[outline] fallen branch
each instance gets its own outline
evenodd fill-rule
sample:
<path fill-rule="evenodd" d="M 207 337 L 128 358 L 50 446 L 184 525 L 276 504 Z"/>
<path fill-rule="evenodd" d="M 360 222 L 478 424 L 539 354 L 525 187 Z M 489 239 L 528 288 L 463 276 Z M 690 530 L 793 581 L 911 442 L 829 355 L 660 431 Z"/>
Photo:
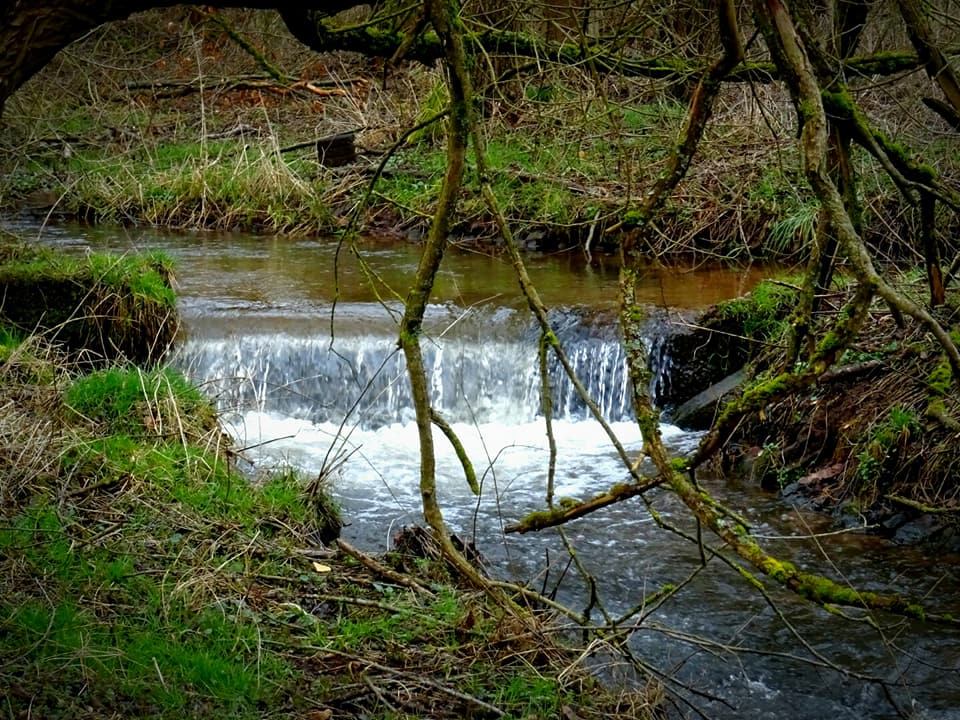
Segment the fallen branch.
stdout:
<path fill-rule="evenodd" d="M 476 706 L 496 717 L 503 717 L 507 714 L 495 706 L 476 697 L 452 688 L 444 684 L 426 677 L 416 670 L 408 671 L 392 667 L 378 663 L 366 657 L 362 657 L 354 654 L 326 648 L 317 648 L 322 654 L 339 656 L 359 665 L 365 666 L 385 673 L 403 678 L 407 678 L 410 685 L 414 685 L 418 683 L 425 685 L 450 696 Z"/>
<path fill-rule="evenodd" d="M 242 76 L 213 78 L 206 77 L 186 80 L 131 82 L 125 84 L 125 89 L 129 92 L 146 91 L 151 93 L 154 98 L 176 98 L 199 92 L 228 92 L 254 90 L 286 94 L 293 90 L 302 90 L 321 97 L 338 96 L 346 96 L 346 91 L 340 86 L 363 82 L 360 78 L 341 80 L 290 80 L 284 83 L 265 76 Z"/>
<path fill-rule="evenodd" d="M 432 596 L 433 592 L 409 576 L 391 569 L 378 562 L 368 555 L 355 548 L 343 539 L 337 539 L 336 544 L 343 551 L 352 557 L 369 570 L 397 584 L 427 595 Z"/>
<path fill-rule="evenodd" d="M 911 499 L 896 495 L 890 495 L 884 496 L 890 501 L 919 511 L 926 514 L 960 514 L 960 507 L 936 507 L 927 505 Z"/>
<path fill-rule="evenodd" d="M 560 525 L 611 505 L 632 498 L 663 484 L 665 478 L 658 476 L 639 483 L 624 483 L 615 485 L 608 490 L 582 502 L 561 502 L 559 506 L 548 510 L 531 513 L 519 522 L 505 528 L 505 533 L 526 533 Z"/>

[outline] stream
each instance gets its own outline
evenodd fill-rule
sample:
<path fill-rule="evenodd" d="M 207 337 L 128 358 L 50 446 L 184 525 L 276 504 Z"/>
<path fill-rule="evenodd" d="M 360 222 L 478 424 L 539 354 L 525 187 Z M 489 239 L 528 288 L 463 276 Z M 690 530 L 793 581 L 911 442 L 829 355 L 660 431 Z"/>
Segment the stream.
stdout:
<path fill-rule="evenodd" d="M 333 241 L 51 226 L 35 233 L 45 242 L 80 252 L 161 249 L 175 258 L 186 335 L 173 360 L 214 399 L 253 469 L 287 462 L 312 475 L 330 468 L 333 493 L 345 511 L 345 538 L 370 552 L 384 551 L 401 527 L 420 522 L 418 445 L 403 362 L 396 340 L 401 301 L 419 258 L 416 246 L 365 239 L 361 259 Z M 603 608 L 615 618 L 662 585 L 692 579 L 666 605 L 647 615 L 632 637 L 635 651 L 676 690 L 678 717 L 823 719 L 900 718 L 887 699 L 888 693 L 908 718 L 960 718 L 960 630 L 878 616 L 875 624 L 851 621 L 811 606 L 769 585 L 769 601 L 752 590 L 739 574 L 714 559 L 701 572 L 698 547 L 657 527 L 639 498 L 611 507 L 566 526 L 585 569 L 596 578 Z M 481 497 L 472 496 L 450 444 L 437 432 L 439 500 L 448 523 L 459 536 L 475 541 L 491 575 L 552 589 L 567 568 L 566 553 L 557 532 L 505 536 L 503 527 L 544 506 L 548 444 L 540 407 L 537 332 L 506 259 L 453 249 L 443 264 L 425 326 L 424 347 L 434 405 L 457 431 L 482 480 Z M 765 547 L 783 558 L 864 590 L 904 592 L 944 611 L 960 612 L 960 561 L 858 532 L 838 533 L 830 518 L 791 506 L 745 479 L 703 479 L 705 487 L 748 519 Z M 624 361 L 614 322 L 617 270 L 615 259 L 572 252 L 530 257 L 530 271 L 578 373 L 628 452 L 636 455 L 642 444 L 629 408 Z M 628 477 L 610 442 L 554 361 L 550 364 L 557 448 L 556 497 L 584 498 Z M 643 300 L 665 308 L 698 308 L 746 292 L 763 276 L 763 270 L 649 269 Z M 684 508 L 671 494 L 653 490 L 649 499 L 665 520 L 691 534 L 697 531 Z M 571 566 L 556 596 L 580 611 L 586 604 L 583 581 Z M 700 436 L 664 423 L 662 433 L 673 454 L 694 449 Z M 654 347 L 663 327 L 651 322 L 647 342 Z"/>

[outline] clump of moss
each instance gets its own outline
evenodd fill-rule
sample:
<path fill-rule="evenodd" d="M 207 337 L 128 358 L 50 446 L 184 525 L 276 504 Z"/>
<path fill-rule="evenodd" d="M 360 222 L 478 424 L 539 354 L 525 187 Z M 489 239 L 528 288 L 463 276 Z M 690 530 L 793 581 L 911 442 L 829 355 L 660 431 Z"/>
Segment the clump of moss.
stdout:
<path fill-rule="evenodd" d="M 748 295 L 721 303 L 718 307 L 720 317 L 741 323 L 744 336 L 750 339 L 765 342 L 774 342 L 780 339 L 789 327 L 787 318 L 790 311 L 796 303 L 799 291 L 791 285 L 772 280 L 767 280 L 762 282 Z"/>
<path fill-rule="evenodd" d="M 0 288 L 4 301 L 0 307 L 0 320 L 26 333 L 42 332 L 47 339 L 62 346 L 77 360 L 90 363 L 125 360 L 146 365 L 158 362 L 172 343 L 178 330 L 178 316 L 172 282 L 172 260 L 160 254 L 115 256 L 94 254 L 81 259 L 44 249 L 30 248 L 15 244 L 0 246 Z"/>

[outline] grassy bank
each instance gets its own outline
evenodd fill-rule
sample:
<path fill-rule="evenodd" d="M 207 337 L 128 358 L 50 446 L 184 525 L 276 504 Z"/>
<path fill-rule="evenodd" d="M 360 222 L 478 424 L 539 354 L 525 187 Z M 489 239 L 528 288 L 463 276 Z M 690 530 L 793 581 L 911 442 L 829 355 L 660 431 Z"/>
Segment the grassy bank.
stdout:
<path fill-rule="evenodd" d="M 274 14 L 226 13 L 226 23 L 293 76 L 312 80 L 312 92 L 284 86 L 264 76 L 264 68 L 225 34 L 221 26 L 182 9 L 146 14 L 101 30 L 56 60 L 8 102 L 0 143 L 3 147 L 0 208 L 123 223 L 305 234 L 335 232 L 365 200 L 371 201 L 359 216 L 364 229 L 420 236 L 432 212 L 443 166 L 442 121 L 410 135 L 386 165 L 384 176 L 368 196 L 368 186 L 382 153 L 445 105 L 439 73 L 413 64 L 383 83 L 379 65 L 348 56 L 313 56 L 288 37 Z M 521 239 L 530 247 L 613 247 L 631 228 L 631 211 L 655 179 L 682 126 L 687 105 L 654 80 L 594 77 L 589 71 L 545 66 L 540 72 L 491 91 L 483 105 L 489 138 L 494 192 Z M 793 111 L 785 95 L 773 87 L 726 88 L 693 167 L 661 219 L 651 255 L 691 255 L 711 259 L 798 259 L 814 235 L 816 209 L 801 175 L 794 147 Z M 919 221 L 866 157 L 858 156 L 866 237 L 881 251 L 895 256 L 912 244 Z M 952 145 L 911 118 L 890 117 L 886 121 L 950 183 L 960 172 Z M 343 168 L 322 168 L 313 149 L 286 150 L 332 133 L 358 130 L 359 161 Z M 497 232 L 471 178 L 456 233 L 463 240 L 495 245 Z M 52 82 L 62 91 L 55 104 L 44 91 Z M 117 57 L 125 58 L 129 70 L 121 74 L 114 69 Z M 860 99 L 869 105 L 873 89 L 863 89 Z"/>
<path fill-rule="evenodd" d="M 72 360 L 95 364 L 125 360 L 146 364 L 160 362 L 178 331 L 178 315 L 172 285 L 172 261 L 161 254 L 119 257 L 94 254 L 81 258 L 30 247 L 14 239 L 0 238 L 0 320 L 21 333 L 39 333 L 72 356 Z"/>

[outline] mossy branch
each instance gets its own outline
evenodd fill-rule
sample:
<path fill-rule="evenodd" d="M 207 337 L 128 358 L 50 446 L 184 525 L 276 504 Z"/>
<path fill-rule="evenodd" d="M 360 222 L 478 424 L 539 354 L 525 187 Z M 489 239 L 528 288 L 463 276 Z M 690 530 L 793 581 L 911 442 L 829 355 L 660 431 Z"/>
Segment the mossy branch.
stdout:
<path fill-rule="evenodd" d="M 875 293 L 889 302 L 903 302 L 877 274 L 865 245 L 854 229 L 837 187 L 830 180 L 827 165 L 827 119 L 822 100 L 822 91 L 788 9 L 780 0 L 755 0 L 755 10 L 767 43 L 782 60 L 783 70 L 791 75 L 789 85 L 802 120 L 801 145 L 805 173 L 822 207 L 825 219 L 852 265 L 859 284 L 857 293 L 848 305 L 834 329 L 821 343 L 817 353 L 806 370 L 791 377 L 779 376 L 772 381 L 774 387 L 744 394 L 747 403 L 755 405 L 764 400 L 767 393 L 782 392 L 783 385 L 824 372 L 819 365 L 834 358 L 863 321 L 870 299 Z M 802 597 L 824 606 L 844 605 L 889 612 L 920 620 L 932 620 L 954 624 L 959 622 L 950 616 L 934 616 L 925 612 L 923 607 L 899 597 L 855 590 L 822 577 L 801 571 L 791 564 L 772 557 L 759 547 L 743 526 L 734 520 L 720 517 L 713 508 L 702 502 L 699 490 L 681 476 L 675 476 L 671 486 L 685 501 L 701 521 L 732 547 L 735 552 L 769 577 Z M 716 448 L 716 433 L 712 432 L 701 446 L 696 458 L 703 458 L 711 447 Z"/>
<path fill-rule="evenodd" d="M 960 210 L 960 194 L 940 181 L 937 173 L 931 166 L 916 162 L 905 147 L 889 139 L 885 133 L 872 126 L 865 114 L 842 83 L 835 81 L 829 90 L 822 90 L 821 96 L 825 110 L 833 123 L 840 124 L 853 140 L 877 160 L 908 202 L 913 205 L 919 204 L 919 190 L 930 193 L 955 210 Z"/>
<path fill-rule="evenodd" d="M 606 507 L 632 498 L 663 484 L 665 478 L 657 477 L 648 479 L 639 483 L 619 483 L 583 502 L 562 502 L 556 507 L 546 510 L 531 513 L 518 522 L 505 528 L 505 533 L 518 533 L 522 534 L 562 525 L 572 520 L 580 518 Z"/>
<path fill-rule="evenodd" d="M 481 588 L 488 588 L 488 582 L 454 545 L 447 530 L 437 498 L 436 487 L 436 460 L 431 427 L 437 417 L 430 403 L 429 390 L 420 342 L 423 319 L 447 245 L 451 220 L 456 207 L 465 171 L 467 146 L 472 114 L 472 90 L 459 18 L 448 0 L 427 0 L 425 11 L 436 32 L 444 38 L 446 77 L 450 97 L 451 111 L 447 137 L 447 163 L 435 213 L 415 277 L 407 296 L 399 330 L 399 343 L 406 359 L 416 417 L 420 450 L 420 492 L 424 518 L 433 531 L 445 555 L 466 580 Z"/>
<path fill-rule="evenodd" d="M 205 10 L 201 8 L 197 10 L 211 22 L 219 28 L 239 47 L 251 56 L 264 71 L 280 84 L 288 85 L 295 80 L 282 71 L 271 62 L 268 57 L 238 32 L 218 13 L 214 10 Z"/>
<path fill-rule="evenodd" d="M 934 515 L 939 514 L 955 514 L 960 515 L 960 507 L 942 507 L 932 506 L 918 501 L 893 494 L 884 496 L 890 501 L 926 514 Z"/>
<path fill-rule="evenodd" d="M 471 461 L 461 441 L 451 427 L 446 421 L 435 409 L 431 408 L 431 418 L 434 425 L 438 427 L 448 440 L 453 448 L 457 457 L 461 464 L 465 478 L 473 494 L 479 496 L 480 494 L 480 489 L 475 470 Z"/>
<path fill-rule="evenodd" d="M 639 275 L 642 271 L 641 251 L 651 232 L 650 222 L 666 201 L 688 170 L 712 113 L 714 100 L 719 92 L 722 81 L 743 58 L 743 50 L 732 0 L 727 0 L 718 7 L 718 17 L 723 53 L 700 80 L 691 98 L 682 134 L 663 169 L 637 211 L 640 226 L 635 237 L 628 239 L 622 246 L 624 262 L 619 281 L 619 316 L 631 385 L 632 404 L 643 437 L 644 449 L 661 475 L 668 478 L 673 472 L 660 436 L 658 414 L 653 407 L 648 389 L 649 379 L 647 351 L 641 338 L 643 312 L 636 300 L 636 288 Z"/>
<path fill-rule="evenodd" d="M 526 33 L 488 27 L 464 34 L 467 44 L 474 45 L 490 55 L 507 54 L 517 57 L 535 58 L 540 63 L 546 59 L 560 65 L 580 65 L 589 62 L 596 72 L 603 74 L 671 80 L 696 78 L 707 73 L 704 67 L 685 57 L 632 57 L 625 54 L 616 42 L 608 44 L 552 41 Z M 403 58 L 431 66 L 444 55 L 441 40 L 435 33 L 420 33 L 410 42 L 404 32 L 370 23 L 337 29 L 316 12 L 304 25 L 303 20 L 288 20 L 288 26 L 300 28 L 295 34 L 300 40 L 318 52 L 345 50 L 376 57 L 392 58 L 405 43 Z M 923 63 L 915 52 L 884 51 L 845 59 L 840 65 L 845 76 L 889 76 L 921 68 Z M 782 79 L 782 73 L 774 62 L 742 62 L 742 58 L 724 77 L 724 82 L 745 83 L 771 83 Z M 949 48 L 946 53 L 956 53 L 958 48 Z"/>

